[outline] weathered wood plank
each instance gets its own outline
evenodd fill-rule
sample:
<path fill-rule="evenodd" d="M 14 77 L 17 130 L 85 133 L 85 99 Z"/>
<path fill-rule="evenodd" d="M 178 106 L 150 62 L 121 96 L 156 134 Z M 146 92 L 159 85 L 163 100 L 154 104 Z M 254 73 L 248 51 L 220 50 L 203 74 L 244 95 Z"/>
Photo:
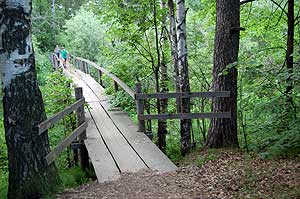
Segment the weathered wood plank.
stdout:
<path fill-rule="evenodd" d="M 176 119 L 193 119 L 216 118 L 231 118 L 231 113 L 229 112 L 217 112 L 215 113 L 187 113 L 169 114 L 161 114 L 151 115 L 153 114 L 145 115 L 138 115 L 138 119 L 141 120 L 152 120 L 156 119 L 157 120 Z"/>
<path fill-rule="evenodd" d="M 66 138 L 57 146 L 45 157 L 46 160 L 48 165 L 49 165 L 57 158 L 59 154 L 79 136 L 80 136 L 81 133 L 84 132 L 88 125 L 87 122 L 85 122 L 76 129 Z"/>
<path fill-rule="evenodd" d="M 76 72 L 76 75 L 71 71 L 71 76 L 77 76 L 74 79 L 78 85 L 82 87 L 84 92 L 84 96 L 90 108 L 90 112 L 96 124 L 96 125 L 100 132 L 105 143 L 108 147 L 116 162 L 118 166 L 122 172 L 135 172 L 147 168 L 146 166 L 120 133 L 99 102 L 100 101 L 97 97 L 95 92 L 93 92 L 89 86 L 81 78 L 81 72 Z M 94 100 L 89 103 L 90 99 L 94 99 L 97 98 L 98 102 Z"/>
<path fill-rule="evenodd" d="M 122 133 L 123 135 L 129 143 L 135 150 L 143 160 L 150 169 L 155 170 L 160 173 L 170 172 L 176 170 L 177 168 L 168 158 L 165 154 L 163 154 L 153 142 L 143 133 L 137 132 L 137 127 L 132 121 L 126 113 L 120 110 L 116 110 L 111 108 L 109 103 L 106 99 L 106 101 L 100 101 L 101 104 L 109 115 L 113 122 Z M 100 91 L 104 88 L 99 88 L 99 84 L 92 78 L 87 82 L 89 86 L 98 97 L 102 99 L 104 93 Z"/>
<path fill-rule="evenodd" d="M 86 139 L 86 131 L 84 131 L 80 134 L 79 139 L 79 143 L 83 146 L 81 146 L 79 151 L 80 159 L 80 165 L 82 169 L 82 170 L 86 170 L 89 166 L 89 161 L 88 152 L 84 144 L 84 140 Z M 76 111 L 77 126 L 79 126 L 83 123 L 85 122 L 85 114 L 84 105 L 81 105 Z M 76 87 L 75 90 L 75 99 L 78 100 L 83 98 L 83 94 L 82 87 Z"/>
<path fill-rule="evenodd" d="M 211 92 L 187 92 L 183 93 L 179 92 L 169 93 L 154 93 L 150 94 L 142 93 L 136 93 L 135 95 L 135 99 L 148 99 L 155 98 L 159 99 L 176 98 L 193 98 L 200 97 L 205 98 L 230 97 L 230 91 L 215 91 Z"/>
<path fill-rule="evenodd" d="M 90 103 L 90 108 L 91 106 L 90 112 L 96 123 L 96 125 L 100 132 L 102 136 L 104 141 L 108 147 L 115 160 L 120 168 L 121 172 L 135 172 L 147 168 L 146 166 L 135 152 L 130 146 L 125 139 L 120 133 L 116 127 L 113 122 L 108 116 L 102 106 L 98 103 Z"/>
<path fill-rule="evenodd" d="M 86 119 L 88 123 L 88 128 L 86 129 L 88 138 L 85 140 L 85 144 L 87 149 L 89 153 L 89 156 L 93 165 L 95 173 L 97 177 L 99 183 L 115 180 L 119 178 L 120 177 L 120 173 L 109 151 L 106 147 L 104 143 L 96 126 L 95 122 L 92 118 L 90 112 L 86 112 Z"/>
<path fill-rule="evenodd" d="M 159 173 L 174 172 L 177 168 L 169 159 L 164 153 L 160 151 L 158 147 L 142 132 L 137 132 L 138 128 L 132 121 L 126 113 L 122 111 L 109 111 L 111 105 L 106 101 L 100 102 L 105 108 L 108 112 L 111 118 L 119 129 L 120 129 L 127 140 L 143 160 L 151 170 L 156 171 Z"/>
<path fill-rule="evenodd" d="M 144 100 L 142 99 L 136 99 L 136 104 L 137 114 L 144 115 Z M 145 132 L 145 121 L 143 120 L 139 120 L 138 123 L 138 131 L 141 132 Z M 137 84 L 136 85 L 136 93 L 139 94 L 142 92 L 142 88 L 140 83 L 139 83 Z"/>
<path fill-rule="evenodd" d="M 77 101 L 73 104 L 69 106 L 68 106 L 63 110 L 52 116 L 48 119 L 44 121 L 38 125 L 37 126 L 38 130 L 39 128 L 39 133 L 40 135 L 51 127 L 55 124 L 57 123 L 66 116 L 74 111 L 84 104 L 85 101 L 84 98 Z"/>

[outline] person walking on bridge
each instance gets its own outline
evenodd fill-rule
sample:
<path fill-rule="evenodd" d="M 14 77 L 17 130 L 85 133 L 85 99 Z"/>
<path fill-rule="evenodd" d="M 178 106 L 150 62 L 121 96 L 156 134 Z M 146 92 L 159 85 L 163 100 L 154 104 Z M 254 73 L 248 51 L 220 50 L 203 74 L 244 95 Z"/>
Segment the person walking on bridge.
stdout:
<path fill-rule="evenodd" d="M 63 47 L 65 46 L 62 46 L 61 55 L 61 56 L 63 60 L 63 67 L 66 68 L 66 64 L 68 59 L 68 51 Z"/>

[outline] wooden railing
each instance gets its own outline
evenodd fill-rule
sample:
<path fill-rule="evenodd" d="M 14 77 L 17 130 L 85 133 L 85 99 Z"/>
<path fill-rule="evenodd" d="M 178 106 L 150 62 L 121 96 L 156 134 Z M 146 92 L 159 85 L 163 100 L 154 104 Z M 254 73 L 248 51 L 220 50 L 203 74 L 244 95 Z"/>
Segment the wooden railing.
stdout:
<path fill-rule="evenodd" d="M 49 56 L 51 56 L 51 60 L 50 61 L 52 62 L 52 66 L 54 70 L 56 70 L 60 67 L 60 63 L 61 61 L 56 54 L 53 53 Z"/>
<path fill-rule="evenodd" d="M 81 167 L 84 169 L 88 168 L 89 163 L 88 162 L 88 154 L 86 148 L 84 144 L 84 140 L 86 139 L 86 129 L 88 125 L 85 120 L 84 107 L 85 100 L 83 96 L 82 88 L 77 87 L 79 88 L 75 88 L 75 96 L 77 101 L 63 110 L 57 113 L 48 119 L 36 126 L 38 129 L 40 135 L 46 132 L 48 129 L 52 127 L 68 115 L 76 111 L 77 124 L 77 128 L 67 137 L 60 142 L 60 144 L 55 147 L 45 158 L 48 165 L 49 165 L 70 145 L 79 137 L 80 154 L 79 158 Z"/>
<path fill-rule="evenodd" d="M 151 114 L 145 115 L 144 106 L 144 100 L 149 99 L 158 99 L 181 98 L 219 98 L 230 97 L 230 91 L 201 92 L 197 92 L 163 93 L 151 93 L 153 94 L 142 93 L 142 88 L 140 83 L 137 82 L 135 92 L 130 88 L 116 76 L 105 69 L 99 66 L 95 63 L 83 58 L 71 56 L 71 60 L 74 66 L 79 69 L 88 74 L 91 66 L 98 70 L 98 81 L 103 87 L 102 74 L 104 73 L 113 80 L 114 84 L 115 91 L 118 91 L 118 87 L 122 88 L 136 101 L 136 105 L 138 121 L 138 131 L 145 132 L 145 120 L 153 120 L 182 119 L 191 119 L 202 118 L 200 119 L 209 118 L 231 118 L 231 112 L 219 112 L 197 113 L 180 113 L 158 114 Z"/>
<path fill-rule="evenodd" d="M 115 91 L 118 91 L 119 90 L 119 86 L 126 92 L 134 99 L 135 99 L 135 92 L 128 86 L 116 76 L 108 71 L 104 68 L 99 66 L 95 63 L 83 58 L 77 57 L 71 55 L 70 57 L 72 62 L 75 67 L 83 71 L 84 72 L 89 74 L 90 72 L 90 67 L 93 67 L 98 70 L 98 81 L 102 87 L 103 85 L 102 75 L 104 74 L 111 78 L 112 79 L 114 83 L 114 87 Z"/>

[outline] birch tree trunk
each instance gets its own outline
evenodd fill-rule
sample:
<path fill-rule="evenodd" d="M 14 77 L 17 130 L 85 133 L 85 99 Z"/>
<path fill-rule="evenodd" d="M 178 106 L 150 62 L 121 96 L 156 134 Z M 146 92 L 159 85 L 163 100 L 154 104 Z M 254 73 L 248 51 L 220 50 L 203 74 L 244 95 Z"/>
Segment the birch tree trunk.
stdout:
<path fill-rule="evenodd" d="M 160 61 L 160 68 L 161 70 L 160 75 L 161 73 L 160 80 L 160 93 L 164 93 L 168 92 L 167 82 L 168 83 L 167 65 L 164 51 L 165 47 L 167 38 L 166 31 L 166 16 L 164 10 L 166 7 L 165 0 L 161 0 L 160 5 L 163 12 L 161 28 L 162 29 L 161 33 L 160 46 L 160 54 L 161 52 Z M 159 136 L 158 137 L 158 144 L 159 148 L 163 151 L 165 151 L 166 144 L 167 126 L 167 121 L 165 120 L 159 120 L 158 123 L 158 132 L 160 132 Z M 160 102 L 161 109 L 161 113 L 163 114 L 167 113 L 168 101 L 168 99 L 161 99 Z"/>
<path fill-rule="evenodd" d="M 52 20 L 51 24 L 52 28 L 51 26 L 53 32 L 55 33 L 55 0 L 52 0 L 51 9 Z"/>
<path fill-rule="evenodd" d="M 229 147 L 238 147 L 237 130 L 237 78 L 238 72 L 235 65 L 238 60 L 240 23 L 240 0 L 217 0 L 216 3 L 217 14 L 214 50 L 213 79 L 213 84 L 212 89 L 215 91 L 230 91 L 232 95 L 228 98 L 217 98 L 213 99 L 213 103 L 212 112 L 224 112 L 231 111 L 231 119 L 219 119 L 215 118 L 211 120 L 211 124 L 209 129 L 207 143 L 206 141 L 206 146 L 210 148 Z M 228 73 L 220 76 L 225 69 Z"/>
<path fill-rule="evenodd" d="M 174 79 L 174 83 L 176 90 L 176 92 L 180 92 L 180 83 L 179 76 L 178 57 L 178 43 L 177 39 L 176 22 L 174 7 L 174 1 L 172 0 L 168 0 L 169 13 L 170 27 L 170 35 L 171 49 L 171 53 L 173 61 L 174 71 L 173 75 Z M 181 111 L 181 99 L 179 98 L 176 99 L 177 108 L 177 112 L 180 113 Z"/>
<path fill-rule="evenodd" d="M 186 37 L 186 19 L 185 0 L 177 0 L 177 29 L 178 51 L 178 65 L 179 69 L 180 87 L 180 91 L 183 92 L 190 92 L 189 78 L 188 63 L 188 57 Z M 191 137 L 190 132 L 191 120 L 190 120 L 185 119 L 180 121 L 181 146 L 181 153 L 184 155 L 190 151 L 191 145 Z M 190 113 L 190 99 L 188 98 L 183 98 L 181 104 L 181 112 L 184 113 Z"/>
<path fill-rule="evenodd" d="M 8 150 L 9 180 L 8 198 L 40 198 L 42 194 L 52 190 L 59 182 L 56 168 L 54 164 L 48 167 L 44 158 L 50 150 L 47 131 L 39 137 L 38 131 L 35 126 L 46 119 L 42 97 L 38 86 L 35 67 L 34 55 L 31 37 L 31 18 L 32 4 L 31 0 L 25 0 L 21 1 L 13 0 L 2 0 L 0 4 L 0 31 L 1 35 L 0 40 L 0 70 L 2 79 L 5 135 Z"/>

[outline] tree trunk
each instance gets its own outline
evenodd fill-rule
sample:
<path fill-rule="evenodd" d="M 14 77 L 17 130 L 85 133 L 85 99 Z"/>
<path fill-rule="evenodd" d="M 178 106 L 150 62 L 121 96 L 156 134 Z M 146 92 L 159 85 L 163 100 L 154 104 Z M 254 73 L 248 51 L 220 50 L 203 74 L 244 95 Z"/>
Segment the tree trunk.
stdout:
<path fill-rule="evenodd" d="M 56 46 L 56 31 L 55 16 L 55 0 L 52 0 L 51 5 L 51 26 L 52 34 L 53 42 Z"/>
<path fill-rule="evenodd" d="M 190 92 L 189 78 L 188 65 L 188 57 L 186 37 L 186 19 L 185 0 L 177 0 L 177 29 L 178 51 L 178 65 L 179 69 L 180 87 L 180 91 L 183 92 Z M 181 153 L 184 155 L 190 151 L 191 145 L 191 136 L 190 134 L 191 120 L 190 120 L 185 119 L 180 121 L 181 146 Z M 188 98 L 183 98 L 181 104 L 181 112 L 184 113 L 190 113 L 190 99 Z"/>
<path fill-rule="evenodd" d="M 178 44 L 176 27 L 176 23 L 174 7 L 174 1 L 172 0 L 168 0 L 169 13 L 170 27 L 170 34 L 171 50 L 171 54 L 173 59 L 174 73 L 174 83 L 176 90 L 176 92 L 180 92 L 179 70 L 178 63 Z M 177 108 L 177 112 L 180 113 L 181 111 L 181 99 L 179 98 L 176 99 Z"/>
<path fill-rule="evenodd" d="M 237 78 L 238 72 L 235 66 L 238 59 L 239 41 L 240 19 L 240 0 L 230 0 L 226 1 L 222 0 L 217 0 L 217 15 L 215 39 L 213 73 L 213 85 L 212 89 L 215 91 L 230 91 L 232 95 L 228 98 L 217 98 L 213 99 L 212 111 L 214 112 L 231 111 L 231 119 L 219 119 L 215 118 L 211 120 L 211 124 L 209 129 L 207 143 L 206 141 L 206 146 L 210 148 L 229 147 L 238 147 L 237 130 Z M 225 69 L 227 72 L 222 74 Z"/>
<path fill-rule="evenodd" d="M 161 23 L 162 29 L 160 43 L 160 50 L 161 54 L 160 59 L 160 68 L 161 70 L 160 75 L 161 73 L 160 80 L 160 93 L 164 93 L 168 92 L 167 81 L 168 83 L 167 65 L 165 56 L 164 51 L 166 43 L 164 42 L 167 40 L 166 29 L 166 17 L 164 13 L 164 9 L 166 8 L 165 0 L 161 0 L 161 9 L 163 10 L 162 25 Z M 165 120 L 159 120 L 158 123 L 158 130 L 160 133 L 158 137 L 158 144 L 159 148 L 163 151 L 165 151 L 166 144 L 167 126 L 167 121 Z M 160 102 L 161 109 L 161 113 L 163 114 L 167 113 L 168 101 L 168 99 L 161 99 Z"/>
<path fill-rule="evenodd" d="M 38 131 L 35 126 L 47 118 L 46 116 L 42 99 L 41 93 L 38 86 L 35 67 L 35 63 L 31 37 L 31 16 L 32 4 L 31 0 L 16 1 L 10 0 L 0 2 L 0 30 L 1 34 L 0 45 L 0 55 L 1 65 L 0 69 L 3 85 L 3 93 L 4 121 L 6 141 L 8 150 L 9 176 L 8 198 L 40 198 L 43 194 L 53 190 L 58 185 L 59 181 L 56 168 L 54 164 L 47 166 L 46 162 L 44 158 L 50 151 L 47 131 L 39 137 Z"/>
<path fill-rule="evenodd" d="M 294 0 L 288 0 L 288 25 L 287 43 L 286 58 L 286 65 L 288 73 L 288 77 L 286 81 L 287 86 L 285 92 L 285 93 L 287 96 L 287 106 L 286 108 L 287 112 L 291 112 L 293 108 L 293 97 L 292 99 L 293 82 L 292 77 L 291 77 L 293 73 L 293 58 L 294 38 L 294 26 L 295 22 L 294 13 Z"/>

